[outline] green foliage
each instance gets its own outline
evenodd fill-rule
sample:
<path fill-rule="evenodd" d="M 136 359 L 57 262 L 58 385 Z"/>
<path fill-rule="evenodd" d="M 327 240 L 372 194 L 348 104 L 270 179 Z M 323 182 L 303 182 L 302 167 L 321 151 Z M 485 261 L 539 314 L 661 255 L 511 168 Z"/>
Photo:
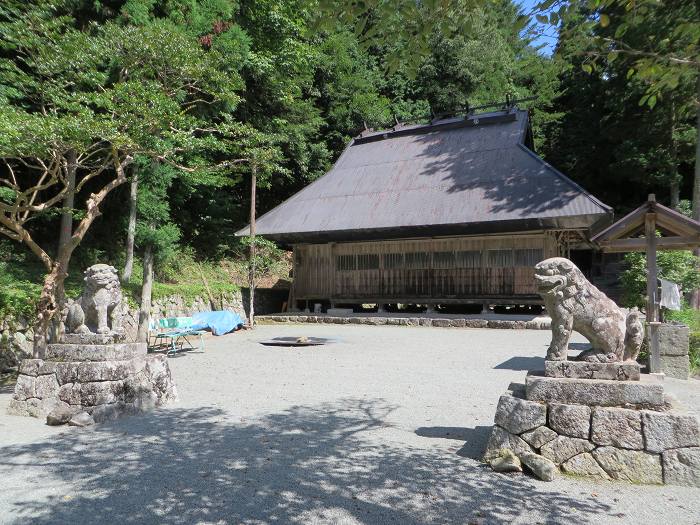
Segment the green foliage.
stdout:
<path fill-rule="evenodd" d="M 684 292 L 695 290 L 700 286 L 700 273 L 697 268 L 700 260 L 689 251 L 658 251 L 657 256 L 658 275 L 662 278 L 677 283 Z M 645 307 L 647 272 L 645 253 L 638 252 L 625 254 L 625 261 L 628 267 L 623 273 L 621 278 L 624 292 L 624 301 L 627 306 Z"/>
<path fill-rule="evenodd" d="M 666 314 L 666 320 L 680 322 L 688 326 L 690 330 L 689 345 L 689 354 L 691 375 L 700 374 L 700 310 L 693 309 L 684 304 L 682 310 L 678 311 L 668 311 Z"/>
<path fill-rule="evenodd" d="M 241 249 L 239 253 L 239 259 L 248 259 L 247 270 L 249 271 L 251 261 L 255 268 L 255 277 L 256 281 L 262 277 L 273 275 L 283 275 L 288 269 L 288 264 L 285 255 L 287 253 L 279 249 L 275 243 L 258 236 L 255 237 L 255 254 L 252 262 L 249 255 L 252 242 L 252 238 L 248 236 L 241 239 Z"/>

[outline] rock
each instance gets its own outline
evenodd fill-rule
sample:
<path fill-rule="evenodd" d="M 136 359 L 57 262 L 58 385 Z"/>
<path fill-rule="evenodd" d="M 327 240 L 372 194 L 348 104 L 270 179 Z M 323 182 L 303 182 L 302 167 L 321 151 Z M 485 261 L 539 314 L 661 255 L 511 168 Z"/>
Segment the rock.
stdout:
<path fill-rule="evenodd" d="M 545 376 L 550 377 L 559 377 L 593 379 L 603 379 L 623 381 L 630 380 L 639 380 L 640 376 L 640 366 L 635 362 L 601 363 L 595 363 L 583 361 L 559 361 L 545 360 Z"/>
<path fill-rule="evenodd" d="M 58 397 L 59 385 L 55 375 L 51 374 L 52 375 L 44 375 L 38 376 L 35 380 L 35 385 L 36 397 L 43 399 L 47 398 Z"/>
<path fill-rule="evenodd" d="M 520 459 L 509 449 L 502 449 L 499 454 L 500 455 L 489 462 L 492 469 L 496 472 L 506 473 L 509 472 L 522 472 L 522 467 Z"/>
<path fill-rule="evenodd" d="M 33 347 L 33 343 L 23 332 L 18 331 L 14 333 L 12 340 L 13 351 L 21 357 L 29 357 L 32 353 Z"/>
<path fill-rule="evenodd" d="M 465 327 L 470 328 L 486 328 L 488 325 L 488 320 L 484 319 L 466 319 L 465 322 Z"/>
<path fill-rule="evenodd" d="M 539 426 L 546 424 L 546 406 L 539 403 L 516 398 L 508 395 L 503 395 L 499 400 L 495 417 L 495 423 L 513 434 L 519 434 L 533 429 Z"/>
<path fill-rule="evenodd" d="M 669 377 L 686 380 L 689 378 L 690 362 L 688 355 L 677 356 L 673 355 L 661 355 L 659 358 L 659 370 Z"/>
<path fill-rule="evenodd" d="M 31 376 L 21 374 L 17 378 L 14 394 L 14 398 L 20 400 L 24 400 L 36 397 L 35 384 L 36 378 Z"/>
<path fill-rule="evenodd" d="M 641 414 L 639 411 L 619 408 L 604 408 L 596 407 L 593 411 L 591 441 L 597 445 L 609 445 L 621 448 L 639 450 L 644 449 L 644 441 L 642 433 Z"/>
<path fill-rule="evenodd" d="M 521 438 L 537 450 L 545 444 L 551 441 L 557 437 L 557 433 L 546 426 L 543 425 L 531 431 L 521 434 Z"/>
<path fill-rule="evenodd" d="M 611 480 L 610 476 L 605 471 L 597 462 L 591 454 L 586 452 L 586 453 L 579 454 L 571 458 L 562 464 L 562 469 L 567 473 L 576 475 L 585 476 L 606 480 Z"/>
<path fill-rule="evenodd" d="M 117 402 L 124 397 L 124 385 L 123 381 L 101 381 L 97 382 L 88 382 L 80 384 L 80 404 L 87 407 L 113 403 Z"/>
<path fill-rule="evenodd" d="M 82 383 L 96 381 L 111 381 L 122 380 L 135 373 L 134 362 L 136 359 L 130 360 L 113 361 L 95 362 L 84 362 L 79 364 L 78 369 L 78 381 Z"/>
<path fill-rule="evenodd" d="M 518 455 L 525 452 L 532 452 L 531 447 L 519 437 L 510 433 L 499 426 L 494 426 L 485 451 L 484 457 L 484 461 L 489 462 L 493 459 L 499 456 L 502 449 L 510 449 Z"/>
<path fill-rule="evenodd" d="M 144 369 L 150 388 L 156 396 L 157 401 L 155 405 L 159 406 L 179 400 L 176 387 L 171 375 L 171 373 L 166 356 L 162 355 L 154 355 L 146 358 Z"/>
<path fill-rule="evenodd" d="M 664 356 L 687 356 L 689 352 L 689 327 L 683 324 L 667 323 L 663 323 L 657 326 L 659 355 Z"/>
<path fill-rule="evenodd" d="M 694 416 L 669 413 L 664 413 L 649 411 L 643 411 L 642 416 L 642 426 L 647 450 L 653 452 L 662 452 L 669 449 L 700 446 L 700 431 L 698 427 L 698 421 Z"/>
<path fill-rule="evenodd" d="M 584 452 L 589 452 L 595 448 L 593 444 L 588 440 L 563 436 L 558 437 L 542 446 L 540 450 L 541 455 L 559 465 L 574 456 Z"/>
<path fill-rule="evenodd" d="M 59 389 L 58 398 L 62 401 L 68 404 L 73 405 L 81 405 L 81 385 L 78 383 L 68 383 L 62 385 Z"/>
<path fill-rule="evenodd" d="M 554 402 L 595 406 L 662 406 L 664 402 L 663 393 L 663 385 L 657 378 L 645 375 L 638 381 L 621 381 L 594 379 L 553 378 L 536 375 L 531 372 L 526 376 L 526 396 L 528 400 L 544 402 Z"/>
<path fill-rule="evenodd" d="M 93 418 L 89 413 L 83 411 L 73 415 L 70 419 L 68 423 L 69 425 L 74 426 L 83 427 L 93 425 L 95 422 Z"/>
<path fill-rule="evenodd" d="M 624 450 L 609 446 L 605 446 L 597 449 L 592 452 L 593 457 L 612 479 L 629 481 L 633 483 L 656 484 L 663 483 L 661 456 L 657 454 L 633 450 Z"/>
<path fill-rule="evenodd" d="M 565 404 L 551 403 L 549 406 L 549 426 L 556 432 L 567 436 L 588 439 L 590 434 L 590 427 L 591 411 L 590 407 L 582 405 L 569 405 Z"/>
<path fill-rule="evenodd" d="M 35 377 L 39 375 L 39 369 L 43 363 L 43 360 L 39 359 L 23 359 L 19 366 L 19 374 Z"/>
<path fill-rule="evenodd" d="M 558 470 L 557 465 L 545 457 L 534 453 L 525 453 L 518 455 L 521 461 L 535 476 L 544 481 L 552 481 L 555 477 Z"/>
<path fill-rule="evenodd" d="M 664 482 L 668 484 L 688 486 L 700 487 L 700 447 L 693 447 L 691 448 L 681 448 L 664 451 L 662 455 L 663 465 Z"/>
<path fill-rule="evenodd" d="M 57 362 L 56 365 L 56 376 L 58 381 L 60 385 L 65 385 L 65 384 L 78 382 L 78 372 L 80 363 L 76 362 Z"/>
<path fill-rule="evenodd" d="M 68 423 L 73 415 L 73 411 L 68 407 L 64 405 L 59 405 L 54 408 L 46 417 L 46 421 L 47 425 L 55 426 L 62 425 Z"/>
<path fill-rule="evenodd" d="M 488 325 L 487 323 L 488 328 L 497 329 L 509 329 L 524 328 L 526 324 L 522 321 L 518 322 L 519 321 L 503 320 L 488 320 Z"/>

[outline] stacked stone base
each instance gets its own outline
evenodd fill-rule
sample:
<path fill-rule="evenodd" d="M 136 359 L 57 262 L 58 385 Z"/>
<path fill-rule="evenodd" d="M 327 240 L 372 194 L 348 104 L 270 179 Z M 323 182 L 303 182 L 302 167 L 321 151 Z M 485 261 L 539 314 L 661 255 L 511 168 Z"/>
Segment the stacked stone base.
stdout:
<path fill-rule="evenodd" d="M 519 456 L 535 453 L 552 462 L 564 473 L 602 480 L 622 480 L 634 483 L 700 486 L 700 434 L 698 420 L 675 407 L 663 393 L 663 385 L 653 377 L 644 376 L 638 381 L 599 379 L 584 379 L 576 377 L 548 377 L 531 373 L 526 379 L 526 385 L 516 385 L 499 400 L 493 429 L 484 458 L 488 463 L 500 455 L 502 449 L 509 449 Z M 587 373 L 619 373 L 621 377 L 637 373 L 632 370 L 593 372 L 589 369 Z M 555 365 L 549 365 L 552 375 Z M 569 375 L 581 375 L 576 370 Z"/>
<path fill-rule="evenodd" d="M 146 343 L 85 344 L 62 343 L 49 345 L 44 359 L 26 359 L 21 362 L 15 392 L 8 408 L 10 414 L 43 418 L 56 409 L 66 409 L 72 413 L 88 412 L 96 422 L 113 419 L 122 415 L 137 413 L 166 404 L 177 399 L 177 393 L 166 358 L 162 355 L 147 355 Z"/>

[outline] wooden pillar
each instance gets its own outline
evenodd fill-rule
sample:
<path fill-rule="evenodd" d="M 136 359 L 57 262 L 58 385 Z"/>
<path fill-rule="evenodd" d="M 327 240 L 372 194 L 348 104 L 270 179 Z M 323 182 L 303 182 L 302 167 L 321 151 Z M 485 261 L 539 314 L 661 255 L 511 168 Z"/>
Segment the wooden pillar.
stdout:
<path fill-rule="evenodd" d="M 646 213 L 645 222 L 646 250 L 647 274 L 647 322 L 658 322 L 658 307 L 657 303 L 658 277 L 656 250 L 657 246 L 656 229 L 656 214 L 652 212 Z M 653 194 L 648 197 L 650 202 L 655 202 L 655 197 Z"/>
<path fill-rule="evenodd" d="M 656 213 L 652 212 L 655 199 L 655 194 L 650 194 L 648 199 L 650 204 L 649 211 L 645 217 L 646 256 L 647 268 L 647 315 L 649 350 L 649 371 L 653 373 L 660 373 L 660 363 L 658 341 L 658 302 L 657 298 L 658 292 L 658 277 L 657 260 Z"/>
<path fill-rule="evenodd" d="M 250 214 L 250 251 L 249 274 L 249 328 L 254 329 L 254 302 L 255 280 L 255 264 L 256 250 L 255 246 L 256 210 L 256 190 L 257 180 L 256 182 L 257 168 L 254 162 L 251 165 L 251 191 Z"/>

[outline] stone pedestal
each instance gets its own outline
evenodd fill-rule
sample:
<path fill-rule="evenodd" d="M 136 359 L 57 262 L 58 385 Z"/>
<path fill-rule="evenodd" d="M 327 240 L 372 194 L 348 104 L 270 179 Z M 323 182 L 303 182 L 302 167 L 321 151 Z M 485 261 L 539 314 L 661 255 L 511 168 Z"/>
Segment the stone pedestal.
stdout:
<path fill-rule="evenodd" d="M 655 362 L 659 372 L 663 372 L 666 376 L 681 379 L 688 379 L 690 366 L 689 355 L 689 330 L 688 326 L 678 323 L 660 323 L 656 329 L 657 333 L 658 356 Z"/>
<path fill-rule="evenodd" d="M 500 398 L 496 412 L 495 424 L 483 459 L 489 463 L 506 447 L 522 458 L 538 454 L 542 461 L 567 474 L 606 480 L 621 480 L 636 483 L 700 486 L 700 432 L 697 418 L 669 405 L 664 395 L 663 385 L 656 377 L 639 374 L 636 363 L 613 363 L 605 365 L 561 361 L 546 363 L 545 372 L 529 373 L 523 389 L 513 388 Z M 640 377 L 636 380 L 581 378 L 587 376 Z"/>
<path fill-rule="evenodd" d="M 45 417 L 54 410 L 75 413 L 88 412 L 97 422 L 115 418 L 123 414 L 130 414 L 157 407 L 178 399 L 166 357 L 162 355 L 147 355 L 146 343 L 118 343 L 104 344 L 104 336 L 93 335 L 89 343 L 62 343 L 49 345 L 44 359 L 27 359 L 22 361 L 14 394 L 8 409 L 9 414 L 39 417 Z M 67 341 L 80 340 L 76 337 L 67 337 Z"/>

